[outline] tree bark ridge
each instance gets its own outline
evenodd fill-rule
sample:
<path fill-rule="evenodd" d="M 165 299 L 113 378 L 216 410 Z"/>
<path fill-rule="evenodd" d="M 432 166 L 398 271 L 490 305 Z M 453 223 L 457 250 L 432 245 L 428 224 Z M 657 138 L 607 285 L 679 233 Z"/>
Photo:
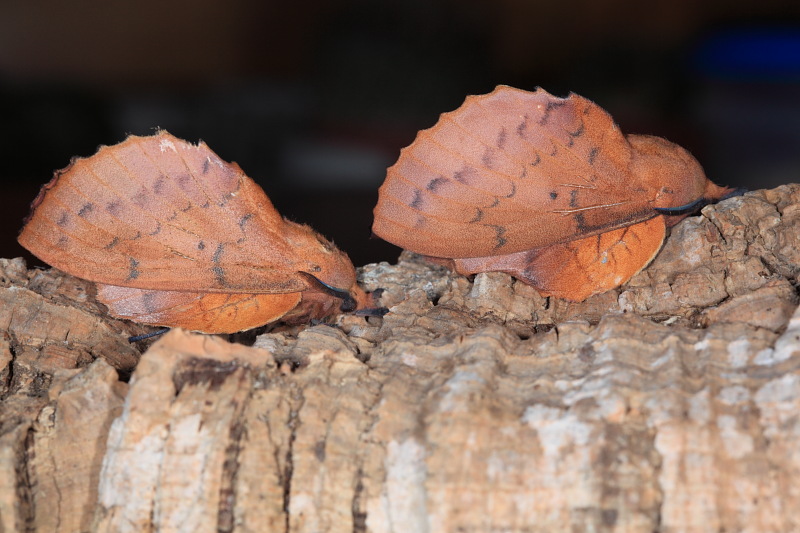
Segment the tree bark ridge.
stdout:
<path fill-rule="evenodd" d="M 395 266 L 385 263 L 363 266 L 359 276 L 366 290 L 384 289 L 380 302 L 391 310 L 384 318 L 343 315 L 333 325 L 276 326 L 247 346 L 175 329 L 140 349 L 127 343 L 126 336 L 146 329 L 108 318 L 92 298 L 92 285 L 53 271 L 27 271 L 19 260 L 1 260 L 0 319 L 7 333 L 0 343 L 0 529 L 8 531 L 528 531 L 787 531 L 800 529 L 800 454 L 800 316 L 796 286 L 800 269 L 800 186 L 790 185 L 726 200 L 677 225 L 656 260 L 622 287 L 577 304 L 543 297 L 531 288 L 501 273 L 480 274 L 470 281 L 406 253 Z"/>

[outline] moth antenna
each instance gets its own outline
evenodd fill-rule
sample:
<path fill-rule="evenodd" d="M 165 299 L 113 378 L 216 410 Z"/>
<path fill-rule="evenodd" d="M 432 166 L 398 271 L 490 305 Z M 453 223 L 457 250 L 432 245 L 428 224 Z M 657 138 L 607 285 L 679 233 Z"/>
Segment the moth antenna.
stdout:
<path fill-rule="evenodd" d="M 682 215 L 695 212 L 710 202 L 703 197 L 682 206 L 658 208 L 652 208 L 657 212 L 664 215 L 673 216 Z"/>
<path fill-rule="evenodd" d="M 135 336 L 130 336 L 127 342 L 132 343 L 147 339 L 161 335 L 162 335 L 169 331 L 172 328 L 164 328 L 148 333 Z"/>
<path fill-rule="evenodd" d="M 719 200 L 708 199 L 703 197 L 682 206 L 662 208 L 654 208 L 654 210 L 663 215 L 671 216 L 682 215 L 695 212 L 696 211 L 708 204 L 734 197 L 743 195 L 744 193 L 748 191 L 747 188 L 741 187 L 731 190 L 719 198 Z"/>
<path fill-rule="evenodd" d="M 347 290 L 337 288 L 331 286 L 312 275 L 306 272 L 298 271 L 297 273 L 305 278 L 319 290 L 331 296 L 342 299 L 342 303 L 339 309 L 343 312 L 349 312 L 355 310 L 357 306 L 355 300 Z"/>

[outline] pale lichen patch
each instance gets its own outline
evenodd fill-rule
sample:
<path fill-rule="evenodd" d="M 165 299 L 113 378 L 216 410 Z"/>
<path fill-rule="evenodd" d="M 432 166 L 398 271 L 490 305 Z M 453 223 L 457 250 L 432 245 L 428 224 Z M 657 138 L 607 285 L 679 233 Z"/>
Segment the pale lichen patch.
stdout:
<path fill-rule="evenodd" d="M 554 458 L 559 456 L 563 447 L 570 445 L 581 447 L 587 446 L 592 434 L 592 427 L 582 421 L 575 415 L 571 413 L 564 413 L 561 409 L 540 405 L 534 405 L 527 408 L 522 417 L 523 421 L 538 433 L 540 444 L 547 457 Z"/>
<path fill-rule="evenodd" d="M 752 352 L 751 344 L 747 338 L 741 338 L 731 341 L 728 345 L 728 361 L 731 366 L 738 368 L 747 365 Z"/>
<path fill-rule="evenodd" d="M 754 450 L 754 444 L 752 436 L 738 428 L 737 419 L 731 415 L 719 415 L 716 421 L 720 436 L 727 455 L 733 459 L 741 459 Z"/>

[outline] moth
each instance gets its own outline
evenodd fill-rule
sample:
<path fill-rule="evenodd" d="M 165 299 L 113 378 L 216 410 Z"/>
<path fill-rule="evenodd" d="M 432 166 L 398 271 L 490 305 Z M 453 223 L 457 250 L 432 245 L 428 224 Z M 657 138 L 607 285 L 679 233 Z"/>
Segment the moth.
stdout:
<path fill-rule="evenodd" d="M 204 143 L 192 144 L 161 131 L 149 137 L 130 136 L 118 145 L 101 147 L 94 156 L 74 160 L 42 188 L 18 238 L 20 244 L 43 261 L 69 274 L 97 283 L 97 298 L 116 317 L 154 325 L 183 328 L 209 333 L 234 333 L 275 321 L 300 322 L 367 307 L 370 299 L 356 283 L 356 272 L 348 256 L 308 226 L 281 218 L 262 189 L 235 164 L 223 161 Z"/>
<path fill-rule="evenodd" d="M 531 92 L 500 85 L 490 94 L 467 97 L 461 108 L 442 115 L 432 128 L 420 131 L 413 143 L 402 150 L 398 161 L 388 169 L 374 212 L 373 233 L 385 240 L 447 265 L 462 275 L 493 271 L 505 272 L 534 287 L 544 295 L 579 301 L 619 286 L 645 267 L 660 250 L 668 228 L 705 204 L 739 192 L 710 182 L 696 159 L 688 151 L 664 139 L 646 135 L 624 135 L 608 113 L 588 99 L 572 93 L 566 98 L 555 97 L 541 88 Z"/>

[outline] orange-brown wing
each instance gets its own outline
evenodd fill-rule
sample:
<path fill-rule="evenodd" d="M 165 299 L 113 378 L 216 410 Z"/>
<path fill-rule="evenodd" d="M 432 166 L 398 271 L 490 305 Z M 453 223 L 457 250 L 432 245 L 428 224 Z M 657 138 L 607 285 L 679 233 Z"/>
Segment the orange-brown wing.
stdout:
<path fill-rule="evenodd" d="M 659 216 L 647 221 L 586 238 L 507 255 L 478 258 L 454 259 L 453 263 L 457 271 L 462 274 L 496 271 L 506 272 L 536 288 L 545 296 L 553 296 L 579 302 L 592 295 L 601 293 L 622 285 L 643 268 L 655 257 L 663 242 L 666 232 L 664 217 Z"/>
<path fill-rule="evenodd" d="M 533 93 L 501 86 L 488 95 L 472 96 L 455 112 L 442 114 L 436 126 L 420 132 L 415 141 L 401 152 L 398 162 L 387 170 L 387 178 L 380 189 L 372 232 L 399 246 L 425 255 L 458 258 L 512 253 L 593 235 L 652 218 L 657 215 L 647 203 L 654 195 L 650 185 L 639 183 L 629 170 L 633 150 L 608 113 L 589 100 L 572 93 L 568 98 L 557 98 L 540 89 Z"/>
<path fill-rule="evenodd" d="M 302 297 L 301 293 L 275 294 L 247 294 L 153 291 L 109 285 L 97 284 L 98 300 L 106 305 L 112 315 L 142 323 L 162 326 L 177 327 L 208 333 L 230 333 L 247 330 L 279 319 L 298 305 Z"/>
<path fill-rule="evenodd" d="M 92 157 L 75 160 L 44 187 L 33 204 L 31 214 L 19 237 L 19 242 L 42 260 L 66 272 L 92 281 L 137 288 L 181 291 L 275 293 L 301 291 L 308 287 L 306 280 L 295 273 L 299 270 L 317 271 L 313 261 L 298 257 L 298 243 L 286 240 L 287 224 L 275 210 L 263 191 L 234 164 L 225 163 L 203 143 L 193 145 L 162 131 L 150 137 L 131 136 L 116 146 L 103 147 Z"/>

